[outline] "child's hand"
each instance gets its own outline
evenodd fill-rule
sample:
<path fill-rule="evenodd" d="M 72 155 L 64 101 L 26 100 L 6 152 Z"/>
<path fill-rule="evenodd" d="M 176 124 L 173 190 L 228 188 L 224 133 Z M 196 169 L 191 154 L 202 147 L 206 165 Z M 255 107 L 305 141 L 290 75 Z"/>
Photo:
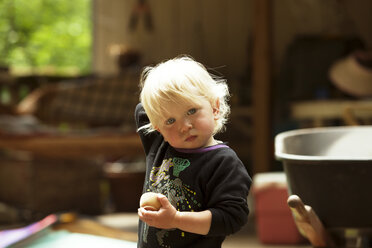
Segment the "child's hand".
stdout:
<path fill-rule="evenodd" d="M 141 220 L 145 222 L 150 226 L 151 226 L 162 229 L 168 229 L 175 228 L 177 227 L 176 222 L 177 211 L 171 204 L 165 196 L 159 194 L 158 196 L 158 200 L 159 200 L 161 204 L 161 208 L 157 211 L 149 211 L 145 209 L 142 207 L 138 209 L 138 215 Z"/>

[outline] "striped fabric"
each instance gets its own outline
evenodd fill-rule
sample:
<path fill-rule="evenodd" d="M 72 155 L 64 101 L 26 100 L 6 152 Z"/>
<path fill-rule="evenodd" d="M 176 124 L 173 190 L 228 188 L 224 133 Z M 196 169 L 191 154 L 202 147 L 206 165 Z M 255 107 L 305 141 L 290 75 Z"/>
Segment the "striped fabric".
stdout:
<path fill-rule="evenodd" d="M 134 119 L 133 114 L 135 107 L 139 100 L 139 89 L 138 87 L 140 72 L 129 72 L 124 75 L 114 77 L 110 77 L 90 79 L 82 79 L 71 82 L 60 83 L 60 89 L 56 95 L 48 105 L 45 118 L 57 122 L 78 123 L 90 126 L 116 126 L 121 125 L 134 127 Z"/>

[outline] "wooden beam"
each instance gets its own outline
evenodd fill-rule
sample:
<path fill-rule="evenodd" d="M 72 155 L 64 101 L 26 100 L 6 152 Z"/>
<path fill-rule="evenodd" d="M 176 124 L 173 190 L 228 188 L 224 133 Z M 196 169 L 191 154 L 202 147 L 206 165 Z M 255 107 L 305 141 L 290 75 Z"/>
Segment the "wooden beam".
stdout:
<path fill-rule="evenodd" d="M 271 164 L 273 157 L 273 148 L 271 138 L 271 70 L 271 0 L 254 0 L 253 23 L 253 54 L 252 69 L 253 97 L 253 153 L 253 173 L 264 172 L 270 171 Z"/>

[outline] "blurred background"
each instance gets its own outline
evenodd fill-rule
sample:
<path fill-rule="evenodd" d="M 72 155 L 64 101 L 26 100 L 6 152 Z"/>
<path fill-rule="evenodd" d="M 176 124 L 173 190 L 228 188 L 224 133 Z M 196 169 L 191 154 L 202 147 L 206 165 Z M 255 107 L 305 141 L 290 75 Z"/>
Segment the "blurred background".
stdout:
<path fill-rule="evenodd" d="M 115 211 L 135 211 L 141 191 L 144 170 L 142 149 L 135 133 L 133 115 L 134 107 L 138 101 L 138 80 L 142 67 L 183 54 L 190 55 L 202 63 L 213 73 L 226 78 L 232 94 L 231 100 L 232 112 L 226 132 L 219 134 L 218 138 L 229 143 L 236 151 L 252 176 L 256 174 L 284 170 L 274 157 L 274 138 L 279 132 L 306 127 L 350 125 L 356 121 L 368 123 L 372 120 L 371 94 L 359 94 L 340 85 L 330 77 L 330 71 L 339 62 L 345 62 L 356 53 L 362 54 L 357 61 L 365 67 L 371 66 L 369 54 L 372 48 L 372 2 L 368 0 L 347 1 L 343 0 L 232 0 L 73 0 L 0 0 L 0 156 L 0 202 L 18 210 L 43 213 L 70 210 L 91 214 L 98 214 Z M 345 108 L 353 106 L 363 106 L 363 113 L 353 111 L 353 120 L 345 117 Z"/>

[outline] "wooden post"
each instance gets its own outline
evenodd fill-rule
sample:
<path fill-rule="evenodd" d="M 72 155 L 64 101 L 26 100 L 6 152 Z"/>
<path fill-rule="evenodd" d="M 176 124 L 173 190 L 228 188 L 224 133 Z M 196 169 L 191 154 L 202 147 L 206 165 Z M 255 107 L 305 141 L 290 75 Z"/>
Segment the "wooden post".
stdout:
<path fill-rule="evenodd" d="M 273 151 L 271 137 L 271 108 L 270 104 L 271 100 L 271 22 L 271 0 L 254 0 L 253 23 L 253 67 L 252 74 L 253 89 L 252 93 L 253 105 L 253 173 L 270 171 L 270 168 L 273 157 Z"/>

